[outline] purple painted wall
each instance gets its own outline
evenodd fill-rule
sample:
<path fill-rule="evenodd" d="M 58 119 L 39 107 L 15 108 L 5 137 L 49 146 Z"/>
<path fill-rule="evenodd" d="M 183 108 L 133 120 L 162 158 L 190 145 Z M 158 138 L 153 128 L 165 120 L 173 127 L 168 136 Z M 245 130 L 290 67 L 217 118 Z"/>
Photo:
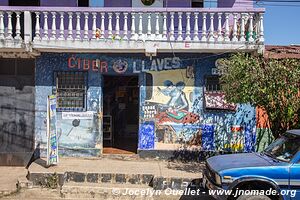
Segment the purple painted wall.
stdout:
<path fill-rule="evenodd" d="M 191 0 L 166 0 L 166 4 L 165 7 L 191 7 Z"/>
<path fill-rule="evenodd" d="M 131 0 L 105 0 L 104 3 L 104 7 L 131 7 L 132 5 Z"/>
<path fill-rule="evenodd" d="M 245 0 L 218 0 L 218 6 L 219 8 L 223 7 L 230 8 L 234 7 L 232 8 L 242 7 L 253 8 L 253 1 Z"/>
<path fill-rule="evenodd" d="M 70 7 L 77 7 L 77 0 L 40 0 L 40 6 L 50 6 L 54 7 L 55 6 Z"/>
<path fill-rule="evenodd" d="M 8 6 L 9 4 L 8 5 L 8 0 L 1 0 L 0 2 L 0 6 Z"/>

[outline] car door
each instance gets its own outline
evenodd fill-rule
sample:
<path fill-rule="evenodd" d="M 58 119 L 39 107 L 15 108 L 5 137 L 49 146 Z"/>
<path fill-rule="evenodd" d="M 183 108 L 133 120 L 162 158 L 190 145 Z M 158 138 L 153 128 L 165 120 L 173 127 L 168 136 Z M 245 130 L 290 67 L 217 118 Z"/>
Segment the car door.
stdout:
<path fill-rule="evenodd" d="M 290 196 L 292 200 L 299 200 L 300 198 L 300 159 L 298 159 L 298 161 L 291 165 L 290 170 L 290 190 L 291 194 Z M 298 158 L 300 157 L 300 153 L 298 153 Z M 295 192 L 296 189 L 296 194 Z"/>

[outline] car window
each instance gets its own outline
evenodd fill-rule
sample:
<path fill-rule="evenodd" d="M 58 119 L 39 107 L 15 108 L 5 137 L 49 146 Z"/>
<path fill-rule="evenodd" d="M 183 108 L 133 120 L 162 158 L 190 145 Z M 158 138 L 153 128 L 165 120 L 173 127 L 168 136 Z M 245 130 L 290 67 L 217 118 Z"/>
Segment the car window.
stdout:
<path fill-rule="evenodd" d="M 300 152 L 300 139 L 299 137 L 289 136 L 285 136 L 287 137 L 282 137 L 278 139 L 274 142 L 268 147 L 266 149 L 264 152 L 268 155 L 274 158 L 284 162 L 290 162 L 292 158 L 296 155 L 299 150 Z"/>

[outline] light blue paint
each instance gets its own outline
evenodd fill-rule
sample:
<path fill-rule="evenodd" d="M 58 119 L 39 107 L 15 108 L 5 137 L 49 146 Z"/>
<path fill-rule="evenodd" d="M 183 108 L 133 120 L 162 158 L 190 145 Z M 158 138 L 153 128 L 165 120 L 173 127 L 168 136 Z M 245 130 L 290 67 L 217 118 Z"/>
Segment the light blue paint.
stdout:
<path fill-rule="evenodd" d="M 89 2 L 89 6 L 92 7 L 104 7 L 104 0 L 90 0 Z"/>

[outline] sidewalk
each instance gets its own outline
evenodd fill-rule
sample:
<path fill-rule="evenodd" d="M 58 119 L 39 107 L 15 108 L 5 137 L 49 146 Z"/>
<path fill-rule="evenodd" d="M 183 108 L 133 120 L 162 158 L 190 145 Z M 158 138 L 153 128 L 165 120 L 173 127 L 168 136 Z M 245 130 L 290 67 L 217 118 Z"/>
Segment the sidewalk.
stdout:
<path fill-rule="evenodd" d="M 101 173 L 124 174 L 151 174 L 155 176 L 169 177 L 190 178 L 202 178 L 202 170 L 204 167 L 203 163 L 188 162 L 190 163 L 175 162 L 171 162 L 158 160 L 146 160 L 140 159 L 136 160 L 121 160 L 105 158 L 60 158 L 58 165 L 46 168 L 46 163 L 45 159 L 40 159 L 31 164 L 28 170 L 31 173 L 52 173 L 56 172 L 57 174 L 68 172 L 93 173 Z"/>
<path fill-rule="evenodd" d="M 24 180 L 27 174 L 27 169 L 24 168 L 26 167 L 7 167 L 1 166 L 0 169 L 0 175 L 1 173 L 0 180 L 0 198 L 14 193 L 17 192 L 17 188 L 16 185 L 19 179 L 20 180 Z"/>

